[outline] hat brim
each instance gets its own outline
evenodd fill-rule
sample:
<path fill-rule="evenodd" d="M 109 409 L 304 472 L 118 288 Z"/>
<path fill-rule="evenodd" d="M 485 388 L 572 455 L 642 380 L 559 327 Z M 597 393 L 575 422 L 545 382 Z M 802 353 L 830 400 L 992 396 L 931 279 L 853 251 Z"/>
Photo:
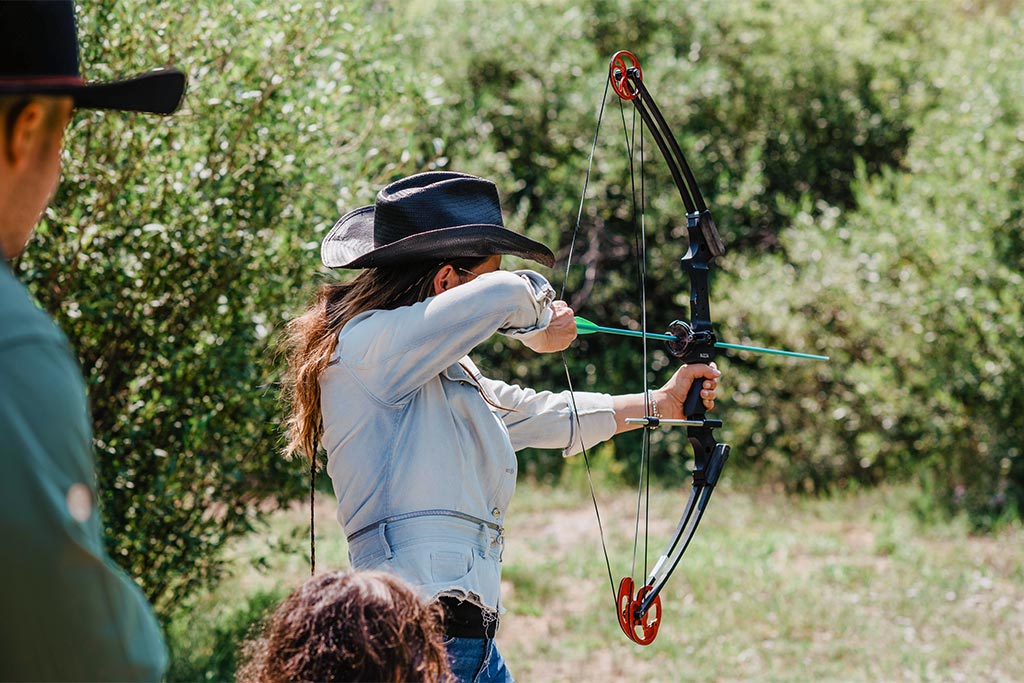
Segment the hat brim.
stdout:
<path fill-rule="evenodd" d="M 413 263 L 467 257 L 484 257 L 496 255 L 513 255 L 531 260 L 552 268 L 555 261 L 552 251 L 541 243 L 499 225 L 477 224 L 450 227 L 415 234 L 374 249 L 373 236 L 374 206 L 366 206 L 351 212 L 340 219 L 324 239 L 321 248 L 322 261 L 326 267 L 356 269 L 392 266 Z"/>
<path fill-rule="evenodd" d="M 18 94 L 67 95 L 73 98 L 75 108 L 145 112 L 165 115 L 173 113 L 181 103 L 185 90 L 187 79 L 184 73 L 172 68 L 155 70 L 126 80 L 95 84 L 56 82 L 51 79 L 4 81 L 0 80 L 0 94 Z"/>

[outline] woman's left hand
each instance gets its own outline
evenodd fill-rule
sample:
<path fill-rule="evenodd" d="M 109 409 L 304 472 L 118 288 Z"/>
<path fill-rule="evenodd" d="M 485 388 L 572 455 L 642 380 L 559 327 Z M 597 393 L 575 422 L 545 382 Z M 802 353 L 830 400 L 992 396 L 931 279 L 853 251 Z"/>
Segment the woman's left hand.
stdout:
<path fill-rule="evenodd" d="M 652 392 L 654 398 L 661 417 L 669 419 L 686 419 L 683 413 L 683 405 L 691 386 L 694 381 L 703 381 L 701 399 L 706 410 L 711 411 L 714 407 L 717 394 L 718 379 L 721 374 L 714 362 L 709 365 L 701 364 L 685 365 L 679 368 L 669 381 L 660 389 Z"/>

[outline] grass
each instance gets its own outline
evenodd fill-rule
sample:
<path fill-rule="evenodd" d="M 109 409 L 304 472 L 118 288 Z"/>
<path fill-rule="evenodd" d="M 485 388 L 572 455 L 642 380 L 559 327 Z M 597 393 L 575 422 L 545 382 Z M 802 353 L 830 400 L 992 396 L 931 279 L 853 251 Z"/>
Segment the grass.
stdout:
<path fill-rule="evenodd" d="M 720 487 L 684 560 L 663 593 L 664 620 L 656 642 L 645 648 L 632 644 L 619 632 L 590 496 L 579 476 L 560 488 L 521 484 L 508 517 L 503 590 L 509 611 L 503 618 L 498 644 L 517 678 L 523 681 L 670 681 L 693 680 L 821 681 L 1016 681 L 1024 672 L 1024 530 L 1015 525 L 987 538 L 972 536 L 962 521 L 923 523 L 914 511 L 918 492 L 908 488 L 874 490 L 826 500 L 795 499 L 776 493 Z M 168 630 L 176 661 L 169 680 L 228 679 L 234 663 L 225 653 L 259 614 L 308 576 L 308 509 L 299 506 L 273 514 L 267 529 L 242 540 L 232 550 L 233 573 L 218 589 L 187 604 Z M 619 490 L 599 496 L 615 581 L 627 570 L 631 556 L 635 492 Z M 674 527 L 688 491 L 662 489 L 652 493 L 650 556 L 655 557 Z M 318 501 L 318 568 L 341 567 L 347 563 L 343 536 L 333 518 L 333 501 L 326 495 Z"/>

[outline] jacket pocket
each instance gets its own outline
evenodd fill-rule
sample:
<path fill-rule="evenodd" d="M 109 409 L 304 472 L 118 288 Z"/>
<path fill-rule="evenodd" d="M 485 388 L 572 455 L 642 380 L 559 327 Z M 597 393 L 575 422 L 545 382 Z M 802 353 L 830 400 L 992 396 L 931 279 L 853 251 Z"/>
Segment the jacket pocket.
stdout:
<path fill-rule="evenodd" d="M 474 553 L 470 551 L 463 552 L 457 551 L 432 551 L 430 557 L 431 574 L 433 582 L 442 582 L 455 581 L 469 574 L 472 569 L 474 561 Z"/>

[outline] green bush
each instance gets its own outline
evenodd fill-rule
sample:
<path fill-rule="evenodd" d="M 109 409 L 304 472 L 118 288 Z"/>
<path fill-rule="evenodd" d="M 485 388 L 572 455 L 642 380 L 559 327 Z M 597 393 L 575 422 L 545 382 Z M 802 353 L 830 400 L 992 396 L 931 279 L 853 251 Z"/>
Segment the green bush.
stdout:
<path fill-rule="evenodd" d="M 793 226 L 782 236 L 789 263 L 744 259 L 733 270 L 729 282 L 735 307 L 729 326 L 763 330 L 771 340 L 816 338 L 834 354 L 830 370 L 816 373 L 817 391 L 794 402 L 777 399 L 794 377 L 761 377 L 756 390 L 738 396 L 759 418 L 745 425 L 741 441 L 762 442 L 792 486 L 819 489 L 849 480 L 871 483 L 918 474 L 945 509 L 969 511 L 976 525 L 983 527 L 1024 512 L 1024 421 L 1021 417 L 1024 360 L 1021 261 L 1024 208 L 1018 188 L 1024 175 L 1024 111 L 1020 98 L 1024 53 L 1015 37 L 1021 15 L 958 17 L 958 45 L 928 71 L 936 102 L 917 121 L 903 169 L 855 182 L 856 210 L 811 205 L 812 199 L 792 208 Z M 778 277 L 780 294 L 768 296 L 755 283 Z M 757 297 L 756 307 L 741 304 Z"/>
<path fill-rule="evenodd" d="M 422 126 L 447 133 L 443 141 L 450 165 L 494 176 L 509 190 L 505 203 L 514 223 L 561 247 L 559 257 L 566 258 L 609 58 L 614 50 L 628 47 L 640 57 L 648 84 L 673 127 L 700 181 L 732 253 L 787 262 L 779 236 L 785 229 L 786 206 L 807 195 L 827 205 L 852 206 L 857 159 L 870 176 L 901 164 L 910 135 L 909 113 L 927 108 L 926 88 L 918 88 L 907 57 L 941 31 L 938 11 L 889 3 L 851 3 L 851 13 L 834 13 L 827 4 L 809 0 L 771 9 L 760 3 L 697 3 L 681 8 L 671 3 L 558 3 L 512 8 L 461 2 L 443 26 L 418 14 L 411 29 L 424 78 L 440 80 L 449 106 Z M 566 297 L 583 315 L 615 325 L 637 327 L 640 319 L 629 164 L 624 153 L 623 130 L 635 130 L 633 110 L 610 95 Z M 645 164 L 649 325 L 656 329 L 685 314 L 686 285 L 677 263 L 685 248 L 681 202 L 658 152 L 648 139 Z M 617 392 L 639 389 L 644 373 L 636 343 L 588 336 L 568 359 L 578 387 Z M 560 366 L 498 340 L 484 356 L 490 370 L 538 385 L 565 385 Z M 776 398 L 782 402 L 817 395 L 813 371 L 800 370 L 799 380 Z M 724 321 L 733 302 L 725 283 L 715 281 L 714 310 Z M 543 454 L 528 454 L 527 470 L 558 472 L 558 460 Z M 723 325 L 725 339 L 759 343 L 758 330 Z M 668 435 L 661 446 L 674 456 L 689 452 L 681 435 Z M 670 361 L 660 349 L 653 352 L 658 382 L 670 369 Z M 818 345 L 814 336 L 781 340 L 781 345 L 814 349 Z M 681 474 L 686 458 L 660 460 L 664 473 Z M 618 440 L 622 453 L 639 453 L 635 438 Z M 757 422 L 763 414 L 739 415 L 740 421 Z M 470 28 L 484 24 L 494 29 L 485 35 Z M 743 387 L 758 385 L 742 375 Z M 748 359 L 733 364 L 750 368 Z"/>

